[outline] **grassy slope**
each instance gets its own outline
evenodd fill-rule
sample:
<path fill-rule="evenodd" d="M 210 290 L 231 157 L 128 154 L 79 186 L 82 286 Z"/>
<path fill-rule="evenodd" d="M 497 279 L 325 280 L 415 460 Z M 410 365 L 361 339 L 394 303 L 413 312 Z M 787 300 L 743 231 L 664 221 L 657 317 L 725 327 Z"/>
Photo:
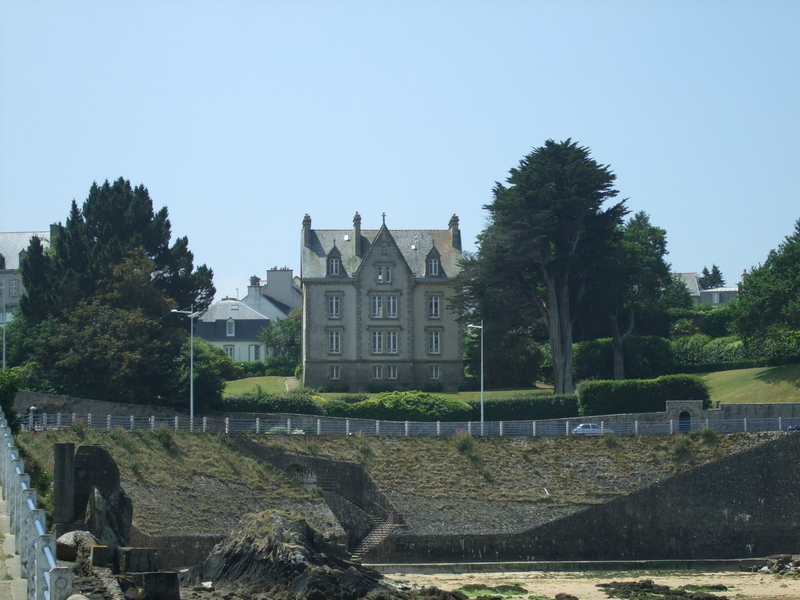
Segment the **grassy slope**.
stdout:
<path fill-rule="evenodd" d="M 224 396 L 237 396 L 255 391 L 256 386 L 260 386 L 267 394 L 283 394 L 285 391 L 285 377 L 253 377 L 227 382 L 224 391 Z"/>
<path fill-rule="evenodd" d="M 711 391 L 711 398 L 713 402 L 730 403 L 800 403 L 800 365 L 791 365 L 778 367 L 756 368 L 710 373 L 703 376 Z"/>

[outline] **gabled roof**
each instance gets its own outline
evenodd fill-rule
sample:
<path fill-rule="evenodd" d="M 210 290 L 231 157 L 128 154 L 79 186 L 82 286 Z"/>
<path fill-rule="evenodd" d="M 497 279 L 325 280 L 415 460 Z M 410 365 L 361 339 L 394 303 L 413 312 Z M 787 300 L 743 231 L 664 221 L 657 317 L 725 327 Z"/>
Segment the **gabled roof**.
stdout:
<path fill-rule="evenodd" d="M 326 260 L 334 245 L 341 254 L 341 259 L 346 275 L 351 276 L 356 273 L 384 227 L 374 230 L 361 230 L 361 253 L 356 255 L 354 229 L 312 229 L 308 246 L 301 245 L 301 270 L 303 279 L 323 279 L 326 275 Z M 451 277 L 459 271 L 458 262 L 463 253 L 452 246 L 451 229 L 435 230 L 390 230 L 386 227 L 386 231 L 393 239 L 411 271 L 416 277 L 421 278 L 425 276 L 425 260 L 434 245 L 440 254 L 441 268 L 446 276 Z"/>
<path fill-rule="evenodd" d="M 240 301 L 232 299 L 224 299 L 214 303 L 199 318 L 200 321 L 207 322 L 212 322 L 231 319 L 238 320 L 264 320 L 269 321 L 270 319 L 264 315 L 252 309 Z"/>
<path fill-rule="evenodd" d="M 673 277 L 685 283 L 689 291 L 691 296 L 700 296 L 700 288 L 698 278 L 698 273 L 694 272 L 695 273 L 673 273 Z"/>
<path fill-rule="evenodd" d="M 0 232 L 0 253 L 5 259 L 5 268 L 9 270 L 15 270 L 19 268 L 19 255 L 23 250 L 27 250 L 32 237 L 36 236 L 40 238 L 45 248 L 49 247 L 50 241 L 50 231 L 35 231 L 33 232 Z"/>

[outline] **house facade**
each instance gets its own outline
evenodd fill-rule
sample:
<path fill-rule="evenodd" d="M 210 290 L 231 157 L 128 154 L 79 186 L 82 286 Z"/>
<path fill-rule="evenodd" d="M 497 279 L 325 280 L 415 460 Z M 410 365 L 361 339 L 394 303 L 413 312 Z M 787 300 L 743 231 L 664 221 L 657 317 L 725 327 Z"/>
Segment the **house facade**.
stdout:
<path fill-rule="evenodd" d="M 301 307 L 302 299 L 298 281 L 294 279 L 292 270 L 285 268 L 281 269 L 275 268 L 267 271 L 267 279 L 262 281 L 258 276 L 251 276 L 246 296 L 240 300 L 226 297 L 210 306 L 208 310 L 199 317 L 196 327 L 196 335 L 208 342 L 223 349 L 232 360 L 250 362 L 267 360 L 267 349 L 259 339 L 259 333 L 270 324 L 287 317 L 292 310 Z"/>
<path fill-rule="evenodd" d="M 265 345 L 257 338 L 260 331 L 269 326 L 271 322 L 269 318 L 248 307 L 241 301 L 229 298 L 213 303 L 197 320 L 195 334 L 200 338 L 215 346 L 222 348 L 231 360 L 248 362 L 265 360 L 266 356 Z"/>
<path fill-rule="evenodd" d="M 303 306 L 303 384 L 308 387 L 345 387 L 353 391 L 372 388 L 456 390 L 464 379 L 461 327 L 445 304 L 451 293 L 450 282 L 457 273 L 462 252 L 458 216 L 452 215 L 448 229 L 390 231 L 384 222 L 378 230 L 361 230 L 361 216 L 356 212 L 352 229 L 313 229 L 309 214 L 303 220 L 301 247 L 301 275 Z"/>
<path fill-rule="evenodd" d="M 686 285 L 694 304 L 709 304 L 714 307 L 721 306 L 738 297 L 739 287 L 721 287 L 704 289 L 700 286 L 699 281 L 700 275 L 695 272 L 690 273 L 674 273 L 673 277 Z M 742 275 L 742 281 L 746 278 L 747 274 L 746 269 Z"/>

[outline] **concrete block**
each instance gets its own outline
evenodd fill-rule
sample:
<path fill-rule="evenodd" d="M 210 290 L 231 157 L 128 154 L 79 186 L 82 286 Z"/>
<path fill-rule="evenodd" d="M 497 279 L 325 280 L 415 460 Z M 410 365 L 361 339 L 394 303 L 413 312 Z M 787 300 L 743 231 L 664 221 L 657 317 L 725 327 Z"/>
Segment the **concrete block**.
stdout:
<path fill-rule="evenodd" d="M 127 573 L 126 578 L 137 587 L 145 591 L 150 600 L 180 600 L 180 590 L 178 573 L 174 571 L 169 572 L 165 571 L 162 572 Z"/>
<path fill-rule="evenodd" d="M 160 567 L 157 550 L 154 548 L 144 548 L 118 547 L 119 567 L 119 572 L 123 574 L 158 571 Z"/>

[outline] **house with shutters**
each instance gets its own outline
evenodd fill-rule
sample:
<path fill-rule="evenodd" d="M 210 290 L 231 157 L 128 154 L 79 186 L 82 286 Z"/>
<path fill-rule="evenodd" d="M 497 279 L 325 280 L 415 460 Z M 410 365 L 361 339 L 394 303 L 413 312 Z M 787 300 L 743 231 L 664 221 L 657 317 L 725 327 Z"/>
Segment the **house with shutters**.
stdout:
<path fill-rule="evenodd" d="M 356 390 L 381 389 L 456 390 L 464 379 L 461 326 L 447 306 L 447 298 L 452 294 L 450 283 L 459 270 L 462 251 L 458 217 L 453 215 L 446 230 L 388 230 L 384 215 L 380 229 L 361 229 L 361 216 L 356 212 L 351 229 L 313 229 L 309 214 L 303 220 L 301 246 L 301 280 L 303 304 L 302 356 L 304 386 Z"/>

